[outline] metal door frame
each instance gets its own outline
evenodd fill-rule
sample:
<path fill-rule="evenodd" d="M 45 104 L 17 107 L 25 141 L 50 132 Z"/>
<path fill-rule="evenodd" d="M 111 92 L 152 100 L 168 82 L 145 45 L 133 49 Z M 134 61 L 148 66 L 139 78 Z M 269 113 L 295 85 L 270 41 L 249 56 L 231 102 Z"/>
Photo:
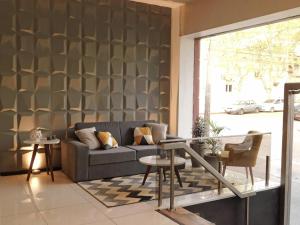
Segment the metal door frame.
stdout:
<path fill-rule="evenodd" d="M 284 89 L 284 103 L 283 122 L 282 145 L 281 173 L 281 185 L 280 208 L 280 225 L 289 225 L 290 221 L 290 213 L 291 191 L 292 165 L 293 141 L 293 134 L 294 112 L 294 105 L 294 95 L 300 93 L 300 83 L 286 83 Z"/>

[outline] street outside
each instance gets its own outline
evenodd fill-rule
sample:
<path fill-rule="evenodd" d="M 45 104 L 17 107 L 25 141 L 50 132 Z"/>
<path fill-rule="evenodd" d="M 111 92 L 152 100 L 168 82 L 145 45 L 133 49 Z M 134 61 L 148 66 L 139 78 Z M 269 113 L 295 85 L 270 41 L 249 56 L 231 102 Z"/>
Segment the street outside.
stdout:
<path fill-rule="evenodd" d="M 218 114 L 211 114 L 211 119 L 216 122 L 220 126 L 226 127 L 225 128 L 222 134 L 225 135 L 237 135 L 246 134 L 250 130 L 255 130 L 263 133 L 267 132 L 271 132 L 271 138 L 270 145 L 268 151 L 270 151 L 272 166 L 272 175 L 276 177 L 280 176 L 281 153 L 282 145 L 282 128 L 283 112 L 261 112 L 259 113 L 252 113 L 241 115 L 233 115 L 224 113 Z M 295 150 L 300 148 L 300 139 L 296 137 L 300 137 L 300 121 L 294 121 L 294 141 L 293 166 L 299 167 L 299 176 L 294 176 L 294 179 L 300 179 L 300 151 Z M 267 135 L 264 136 L 267 137 Z"/>
<path fill-rule="evenodd" d="M 282 128 L 283 112 L 261 112 L 259 113 L 255 113 L 240 115 L 232 115 L 224 113 L 220 114 L 211 114 L 211 119 L 216 122 L 219 126 L 223 126 L 226 128 L 222 134 L 225 135 L 235 135 L 246 134 L 250 130 L 256 130 L 260 132 L 271 132 L 271 138 L 266 149 L 262 150 L 265 153 L 263 155 L 270 153 L 271 159 L 271 179 L 279 180 L 280 176 L 282 140 Z M 298 225 L 298 213 L 300 209 L 300 137 L 300 121 L 294 121 L 293 162 L 292 180 L 291 213 L 291 225 Z M 262 156 L 257 164 L 258 164 L 254 175 L 255 175 L 263 179 L 264 175 L 265 162 Z M 268 138 L 266 134 L 263 139 Z"/>

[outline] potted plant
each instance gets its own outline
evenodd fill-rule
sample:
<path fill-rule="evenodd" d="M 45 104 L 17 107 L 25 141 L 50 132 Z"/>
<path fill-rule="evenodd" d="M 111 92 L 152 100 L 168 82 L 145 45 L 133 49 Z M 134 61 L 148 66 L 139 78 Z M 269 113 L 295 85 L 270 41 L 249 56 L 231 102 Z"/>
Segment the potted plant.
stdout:
<path fill-rule="evenodd" d="M 205 140 L 207 149 L 209 152 L 204 155 L 204 159 L 212 166 L 217 170 L 218 170 L 218 156 L 220 152 L 222 145 L 221 141 L 219 137 L 220 133 L 223 131 L 224 127 L 222 127 L 218 126 L 215 122 L 211 121 L 209 121 L 209 136 L 211 137 Z"/>
<path fill-rule="evenodd" d="M 204 137 L 206 133 L 207 127 L 207 121 L 205 121 L 203 117 L 198 116 L 194 122 L 192 130 L 192 134 L 193 138 L 195 138 Z M 204 140 L 195 140 L 190 143 L 191 148 L 195 151 L 203 158 L 206 150 L 206 144 Z M 201 166 L 199 162 L 197 161 L 192 157 L 191 159 L 192 163 L 192 167 L 199 167 Z"/>

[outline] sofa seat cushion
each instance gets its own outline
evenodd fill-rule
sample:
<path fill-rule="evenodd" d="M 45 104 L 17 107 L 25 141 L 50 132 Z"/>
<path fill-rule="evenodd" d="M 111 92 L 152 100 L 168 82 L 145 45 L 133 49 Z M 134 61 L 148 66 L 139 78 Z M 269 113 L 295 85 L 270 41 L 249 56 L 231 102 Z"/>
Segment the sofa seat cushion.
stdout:
<path fill-rule="evenodd" d="M 158 145 L 131 145 L 127 146 L 127 147 L 136 151 L 136 155 L 137 159 L 138 159 L 145 156 L 156 155 L 158 154 Z"/>
<path fill-rule="evenodd" d="M 90 151 L 89 156 L 89 164 L 92 165 L 107 164 L 124 162 L 128 161 L 132 161 L 136 160 L 136 152 L 133 150 L 132 149 L 120 146 L 121 147 L 104 150 L 98 150 Z"/>

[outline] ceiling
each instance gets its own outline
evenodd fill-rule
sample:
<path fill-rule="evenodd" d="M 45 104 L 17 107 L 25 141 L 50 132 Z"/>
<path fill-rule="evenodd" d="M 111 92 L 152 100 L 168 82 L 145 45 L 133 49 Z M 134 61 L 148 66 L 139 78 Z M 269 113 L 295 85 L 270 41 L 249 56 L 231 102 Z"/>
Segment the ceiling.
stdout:
<path fill-rule="evenodd" d="M 137 2 L 142 2 L 144 3 L 157 5 L 162 6 L 173 8 L 176 8 L 182 6 L 187 3 L 193 1 L 191 0 L 131 0 Z"/>

